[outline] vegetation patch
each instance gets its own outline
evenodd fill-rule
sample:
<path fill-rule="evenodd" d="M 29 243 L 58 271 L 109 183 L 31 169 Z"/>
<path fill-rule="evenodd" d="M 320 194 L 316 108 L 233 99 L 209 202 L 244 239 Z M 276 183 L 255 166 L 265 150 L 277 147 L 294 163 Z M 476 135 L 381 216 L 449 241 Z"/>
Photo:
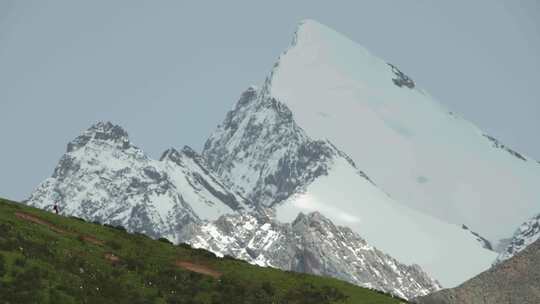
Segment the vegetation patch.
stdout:
<path fill-rule="evenodd" d="M 231 257 L 219 258 L 212 253 L 202 249 L 194 249 L 185 243 L 173 247 L 168 240 L 153 240 L 141 234 L 129 234 L 120 227 L 107 228 L 78 219 L 60 216 L 12 202 L 0 199 L 0 304 L 41 303 L 45 304 L 80 303 L 146 303 L 165 304 L 262 303 L 296 303 L 359 303 L 386 304 L 403 302 L 390 296 L 334 279 L 254 266 Z"/>

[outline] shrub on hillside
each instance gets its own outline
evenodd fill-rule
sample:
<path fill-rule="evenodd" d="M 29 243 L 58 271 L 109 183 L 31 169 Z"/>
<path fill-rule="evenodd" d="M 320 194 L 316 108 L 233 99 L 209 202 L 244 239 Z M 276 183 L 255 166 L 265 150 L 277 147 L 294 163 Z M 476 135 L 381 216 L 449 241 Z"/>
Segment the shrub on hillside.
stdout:
<path fill-rule="evenodd" d="M 185 243 L 179 243 L 177 246 L 181 248 L 187 249 L 189 250 L 193 248 L 189 245 L 190 244 Z"/>
<path fill-rule="evenodd" d="M 192 248 L 193 253 L 198 256 L 209 258 L 217 258 L 217 256 L 213 253 L 204 249 L 200 248 Z"/>
<path fill-rule="evenodd" d="M 159 239 L 158 237 L 158 241 L 172 245 L 174 244 L 171 242 L 171 241 L 164 237 L 160 237 Z"/>
<path fill-rule="evenodd" d="M 120 225 L 103 224 L 103 226 L 107 227 L 121 231 L 125 232 L 127 231 L 126 228 Z"/>
<path fill-rule="evenodd" d="M 69 216 L 69 218 L 83 222 L 86 222 L 86 220 L 82 218 L 75 216 Z"/>
<path fill-rule="evenodd" d="M 6 271 L 6 264 L 5 260 L 4 255 L 0 253 L 0 279 L 5 275 Z"/>
<path fill-rule="evenodd" d="M 333 287 L 324 286 L 322 287 L 318 287 L 310 283 L 304 282 L 299 286 L 290 289 L 285 296 L 286 303 L 295 304 L 307 304 L 312 303 L 329 304 L 335 302 L 343 301 L 348 298 L 340 291 Z"/>
<path fill-rule="evenodd" d="M 117 241 L 113 240 L 108 240 L 105 244 L 114 250 L 120 250 L 122 247 L 121 243 Z"/>

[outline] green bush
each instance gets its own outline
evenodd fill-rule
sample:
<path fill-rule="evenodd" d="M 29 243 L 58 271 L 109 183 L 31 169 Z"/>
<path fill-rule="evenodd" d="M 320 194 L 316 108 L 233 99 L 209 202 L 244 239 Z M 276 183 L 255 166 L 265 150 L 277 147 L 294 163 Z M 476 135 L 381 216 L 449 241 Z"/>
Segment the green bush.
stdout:
<path fill-rule="evenodd" d="M 108 240 L 105 244 L 114 250 L 120 250 L 122 247 L 121 243 L 117 241 L 113 240 Z"/>
<path fill-rule="evenodd" d="M 47 277 L 47 273 L 38 267 L 33 266 L 21 272 L 16 273 L 12 280 L 2 285 L 2 291 L 1 289 L 3 303 L 22 303 L 47 303 L 47 297 L 44 291 L 44 281 Z"/>
<path fill-rule="evenodd" d="M 17 257 L 14 261 L 14 265 L 22 268 L 25 267 L 26 263 L 26 258 L 21 257 Z"/>
<path fill-rule="evenodd" d="M 7 268 L 4 255 L 0 253 L 0 280 L 5 275 Z"/>
<path fill-rule="evenodd" d="M 308 304 L 313 303 L 328 304 L 339 301 L 342 301 L 348 298 L 344 294 L 335 288 L 326 286 L 320 287 L 315 286 L 310 283 L 304 282 L 299 286 L 290 289 L 285 296 L 286 303 L 297 304 Z"/>
<path fill-rule="evenodd" d="M 192 248 L 189 244 L 185 243 L 179 243 L 177 246 L 184 249 L 191 250 Z"/>
<path fill-rule="evenodd" d="M 77 220 L 77 221 L 86 222 L 86 220 L 82 218 L 74 216 L 69 216 L 69 218 Z"/>
<path fill-rule="evenodd" d="M 174 244 L 171 242 L 171 241 L 164 237 L 160 237 L 159 239 L 158 237 L 158 241 L 172 245 Z"/>
<path fill-rule="evenodd" d="M 126 229 L 126 228 L 120 225 L 103 224 L 103 226 L 117 230 L 124 232 L 128 231 Z"/>
<path fill-rule="evenodd" d="M 204 249 L 200 248 L 193 248 L 191 249 L 195 256 L 196 255 L 201 257 L 210 258 L 217 258 L 217 256 L 213 253 Z"/>

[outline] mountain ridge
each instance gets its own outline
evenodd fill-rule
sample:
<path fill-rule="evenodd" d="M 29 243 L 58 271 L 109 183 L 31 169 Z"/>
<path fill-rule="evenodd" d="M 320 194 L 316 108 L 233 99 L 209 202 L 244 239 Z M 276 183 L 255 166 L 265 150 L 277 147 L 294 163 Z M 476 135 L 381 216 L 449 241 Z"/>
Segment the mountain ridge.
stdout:
<path fill-rule="evenodd" d="M 70 214 L 90 220 L 124 226 L 130 231 L 142 232 L 154 237 L 166 237 L 176 241 L 181 228 L 185 223 L 202 221 L 200 216 L 216 217 L 225 212 L 232 212 L 232 208 L 242 209 L 245 205 L 242 197 L 225 189 L 209 171 L 202 170 L 200 166 L 201 159 L 191 148 L 185 148 L 179 152 L 175 150 L 167 150 L 160 161 L 153 160 L 130 142 L 126 131 L 119 126 L 108 122 L 98 122 L 85 131 L 68 144 L 67 150 L 56 167 L 52 176 L 39 185 L 26 202 L 29 205 L 47 209 L 56 201 L 64 214 Z"/>
<path fill-rule="evenodd" d="M 240 193 L 230 190 L 221 179 L 209 169 L 206 159 L 191 148 L 186 146 L 179 150 L 170 148 L 163 152 L 158 162 L 150 158 L 130 142 L 126 130 L 109 122 L 98 122 L 69 143 L 67 151 L 55 169 L 53 176 L 42 183 L 26 203 L 33 206 L 51 210 L 52 202 L 59 202 L 61 213 L 115 226 L 125 227 L 128 231 L 143 233 L 154 238 L 167 238 L 175 243 L 188 242 L 197 238 L 212 238 L 213 230 L 203 229 L 215 223 L 223 223 L 226 218 L 265 218 L 265 224 L 283 226 L 275 220 L 272 211 L 247 199 Z M 312 273 L 345 279 L 353 283 L 389 291 L 396 295 L 411 298 L 440 288 L 437 282 L 433 280 L 417 266 L 407 266 L 373 248 L 365 251 L 367 255 L 375 252 L 401 271 L 395 272 L 386 270 L 382 276 L 367 276 L 367 278 L 378 282 L 361 281 L 342 276 L 329 268 Z M 370 266 L 354 272 L 359 276 L 366 276 L 366 270 L 387 266 L 354 254 L 349 260 Z M 259 252 L 284 260 L 294 257 L 279 249 L 257 248 Z M 333 147 L 323 142 L 314 144 L 335 156 L 341 154 Z M 335 256 L 332 266 L 346 270 L 346 262 Z M 301 271 L 305 269 L 287 267 L 288 263 L 271 265 L 282 269 Z M 223 239 L 239 237 L 233 233 L 235 228 L 231 226 L 228 237 L 222 232 Z M 356 238 L 344 239 L 343 246 L 357 242 Z M 294 249 L 294 238 L 289 238 L 291 243 L 282 245 Z M 238 245 L 239 250 L 254 250 L 248 246 Z M 276 103 L 268 105 L 275 110 L 279 108 Z M 208 246 L 207 249 L 220 253 L 215 247 Z M 323 261 L 325 255 L 311 259 Z M 258 260 L 247 260 L 253 263 L 261 265 Z M 331 224 L 324 229 L 337 229 Z M 266 230 L 260 224 L 261 234 Z M 400 280 L 414 284 L 402 284 Z M 317 238 L 317 242 L 322 243 L 323 239 Z M 394 284 L 385 284 L 388 280 Z M 216 246 L 224 246 L 215 242 Z M 327 250 L 328 255 L 333 251 Z M 253 215 L 243 214 L 249 212 Z"/>

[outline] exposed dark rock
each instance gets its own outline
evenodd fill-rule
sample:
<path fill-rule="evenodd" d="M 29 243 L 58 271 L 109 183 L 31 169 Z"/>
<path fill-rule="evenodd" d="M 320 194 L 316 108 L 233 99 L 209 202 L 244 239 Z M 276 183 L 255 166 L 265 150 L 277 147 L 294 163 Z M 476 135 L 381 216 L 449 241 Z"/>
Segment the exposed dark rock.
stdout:
<path fill-rule="evenodd" d="M 527 161 L 527 160 L 524 156 L 508 147 L 501 143 L 495 138 L 491 136 L 484 134 L 482 135 L 485 137 L 493 143 L 493 147 L 502 149 L 506 151 L 515 157 L 523 161 Z"/>
<path fill-rule="evenodd" d="M 416 86 L 413 80 L 398 69 L 395 65 L 388 63 L 387 63 L 391 68 L 396 77 L 391 79 L 396 86 L 401 87 L 405 86 L 406 87 L 410 89 L 412 89 Z"/>
<path fill-rule="evenodd" d="M 301 191 L 316 178 L 326 174 L 336 159 L 343 158 L 356 168 L 354 161 L 328 141 L 310 139 L 294 120 L 292 112 L 285 104 L 272 97 L 267 97 L 263 94 L 257 94 L 252 87 L 242 94 L 234 109 L 228 113 L 224 122 L 205 144 L 203 152 L 203 156 L 210 168 L 217 172 L 230 187 L 234 187 L 254 204 L 268 207 L 276 205 L 293 194 Z M 365 173 L 357 169 L 359 174 L 372 182 Z M 237 167 L 243 167 L 242 172 L 235 171 Z"/>
<path fill-rule="evenodd" d="M 513 256 L 527 247 L 527 246 L 540 238 L 540 214 L 535 215 L 523 223 L 517 228 L 512 237 L 507 243 L 506 247 L 501 250 L 499 255 L 495 263 L 499 263 Z"/>
<path fill-rule="evenodd" d="M 482 247 L 492 251 L 494 250 L 492 245 L 491 242 L 486 239 L 476 232 L 475 232 L 471 230 L 467 226 L 463 224 L 462 227 L 462 229 L 469 231 L 476 239 L 482 246 Z"/>

